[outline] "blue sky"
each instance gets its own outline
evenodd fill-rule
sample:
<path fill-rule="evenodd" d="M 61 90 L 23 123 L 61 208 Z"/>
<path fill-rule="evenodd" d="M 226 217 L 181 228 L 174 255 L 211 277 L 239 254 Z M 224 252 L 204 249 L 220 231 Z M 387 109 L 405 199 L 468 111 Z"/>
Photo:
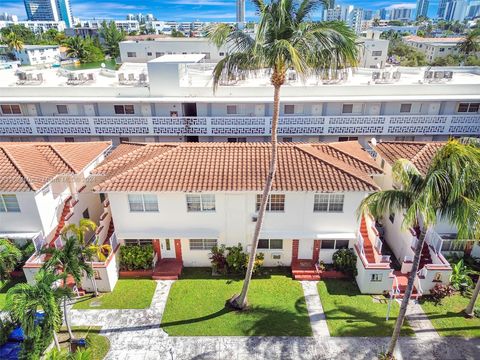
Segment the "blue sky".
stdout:
<path fill-rule="evenodd" d="M 213 21 L 217 20 L 232 21 L 235 17 L 235 0 L 70 0 L 72 7 L 74 16 L 84 18 L 108 18 L 123 19 L 127 13 L 153 13 L 158 19 L 165 20 L 196 20 Z M 384 1 L 386 0 L 351 0 L 341 1 L 337 0 L 336 3 L 341 4 L 350 4 L 367 9 L 375 9 L 403 4 L 415 7 L 416 0 Z M 26 17 L 23 0 L 0 0 L 0 12 L 6 12 L 16 14 L 21 19 Z M 247 19 L 253 19 L 255 15 L 253 9 L 248 0 L 246 0 L 247 4 Z M 430 1 L 430 13 L 435 14 L 438 1 Z"/>

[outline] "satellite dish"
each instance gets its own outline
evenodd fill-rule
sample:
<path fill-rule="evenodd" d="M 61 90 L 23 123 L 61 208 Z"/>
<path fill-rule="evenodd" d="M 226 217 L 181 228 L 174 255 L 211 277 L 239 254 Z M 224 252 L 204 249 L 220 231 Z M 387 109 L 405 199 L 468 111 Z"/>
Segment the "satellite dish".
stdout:
<path fill-rule="evenodd" d="M 371 144 L 374 146 L 378 145 L 377 144 L 377 142 L 376 138 L 373 137 L 371 140 Z"/>

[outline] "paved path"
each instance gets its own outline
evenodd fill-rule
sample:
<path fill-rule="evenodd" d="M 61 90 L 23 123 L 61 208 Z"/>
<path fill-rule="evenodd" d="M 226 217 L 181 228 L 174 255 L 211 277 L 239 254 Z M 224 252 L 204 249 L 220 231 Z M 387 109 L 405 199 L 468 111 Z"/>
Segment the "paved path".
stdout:
<path fill-rule="evenodd" d="M 318 282 L 316 281 L 301 281 L 308 311 L 312 328 L 313 336 L 318 337 L 329 337 L 330 335 L 327 324 L 326 319 L 318 292 L 317 286 Z"/>
<path fill-rule="evenodd" d="M 204 360 L 269 360 L 284 359 L 315 360 L 326 359 L 357 360 L 376 359 L 378 354 L 386 348 L 389 338 L 360 338 L 319 336 L 311 337 L 170 337 L 160 328 L 160 324 L 168 294 L 172 281 L 158 281 L 151 308 L 142 310 L 71 310 L 71 318 L 73 325 L 94 325 L 103 326 L 101 333 L 109 338 L 112 347 L 105 360 L 185 360 L 189 359 Z M 480 352 L 480 339 L 440 338 L 413 338 L 401 338 L 399 349 L 396 354 L 397 360 L 450 360 L 477 359 Z M 313 311 L 312 324 L 318 324 L 317 332 L 323 332 L 321 303 L 317 296 L 312 294 L 315 283 L 305 284 L 308 309 Z"/>
<path fill-rule="evenodd" d="M 415 333 L 415 336 L 422 339 L 439 338 L 439 336 L 429 319 L 418 302 L 411 299 L 407 308 L 406 318 Z"/>

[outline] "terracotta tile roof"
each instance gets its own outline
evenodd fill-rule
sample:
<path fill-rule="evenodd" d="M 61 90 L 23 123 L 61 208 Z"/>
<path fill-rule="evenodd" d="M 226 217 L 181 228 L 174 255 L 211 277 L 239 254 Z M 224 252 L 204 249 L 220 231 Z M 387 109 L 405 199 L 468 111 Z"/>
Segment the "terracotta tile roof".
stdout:
<path fill-rule="evenodd" d="M 377 153 L 391 165 L 393 165 L 396 160 L 401 159 L 406 159 L 412 162 L 415 166 L 422 174 L 426 174 L 431 161 L 436 153 L 446 142 L 419 142 L 411 141 L 413 142 L 403 141 L 383 141 L 371 146 Z"/>
<path fill-rule="evenodd" d="M 99 192 L 120 191 L 261 191 L 267 175 L 271 148 L 269 143 L 149 143 L 147 144 L 121 144 L 104 163 L 97 167 L 95 173 L 106 177 L 94 189 Z M 374 191 L 378 188 L 369 175 L 380 171 L 371 160 L 366 159 L 364 153 L 360 146 L 351 145 L 351 149 L 356 149 L 352 157 L 335 148 L 327 150 L 328 144 L 308 144 L 280 143 L 278 147 L 279 154 L 278 165 L 273 187 L 274 191 Z"/>
<path fill-rule="evenodd" d="M 103 152 L 111 146 L 110 142 L 59 143 L 20 143 L 11 142 L 7 143 L 0 143 L 0 191 L 8 191 L 12 192 L 21 191 L 35 191 L 40 189 L 57 175 L 71 174 L 75 174 L 79 173 L 89 164 Z"/>

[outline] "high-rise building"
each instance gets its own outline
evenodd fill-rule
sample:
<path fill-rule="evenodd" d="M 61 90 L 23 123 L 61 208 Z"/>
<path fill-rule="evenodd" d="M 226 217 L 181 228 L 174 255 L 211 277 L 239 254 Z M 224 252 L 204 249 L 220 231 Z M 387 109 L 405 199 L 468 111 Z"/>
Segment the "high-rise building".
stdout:
<path fill-rule="evenodd" d="M 420 18 L 421 17 L 427 17 L 429 5 L 429 0 L 419 0 L 417 1 L 416 12 L 416 19 Z"/>
<path fill-rule="evenodd" d="M 372 20 L 373 16 L 373 10 L 364 10 L 363 13 L 363 20 Z"/>
<path fill-rule="evenodd" d="M 445 11 L 447 4 L 448 0 L 439 0 L 438 8 L 437 13 L 437 17 L 443 19 L 445 15 Z"/>
<path fill-rule="evenodd" d="M 73 27 L 73 20 L 71 8 L 70 4 L 70 0 L 24 0 L 24 3 L 28 19 L 32 21 L 64 21 L 67 28 Z"/>
<path fill-rule="evenodd" d="M 412 19 L 412 15 L 413 9 L 409 7 L 396 7 L 391 10 L 391 13 L 390 20 L 408 21 Z"/>
<path fill-rule="evenodd" d="M 17 15 L 15 15 L 4 12 L 5 13 L 0 13 L 0 21 L 3 21 L 16 22 L 14 23 L 18 22 L 18 18 Z"/>
<path fill-rule="evenodd" d="M 382 20 L 386 20 L 388 16 L 388 10 L 384 8 L 382 8 L 378 11 L 379 19 Z"/>
<path fill-rule="evenodd" d="M 466 17 L 469 19 L 473 19 L 480 16 L 480 0 L 475 0 L 477 1 L 471 1 L 468 7 L 467 13 Z"/>
<path fill-rule="evenodd" d="M 468 3 L 466 0 L 447 0 L 445 10 L 443 18 L 448 21 L 463 21 L 467 15 Z"/>
<path fill-rule="evenodd" d="M 236 22 L 239 23 L 245 23 L 245 0 L 237 0 L 236 9 Z"/>

